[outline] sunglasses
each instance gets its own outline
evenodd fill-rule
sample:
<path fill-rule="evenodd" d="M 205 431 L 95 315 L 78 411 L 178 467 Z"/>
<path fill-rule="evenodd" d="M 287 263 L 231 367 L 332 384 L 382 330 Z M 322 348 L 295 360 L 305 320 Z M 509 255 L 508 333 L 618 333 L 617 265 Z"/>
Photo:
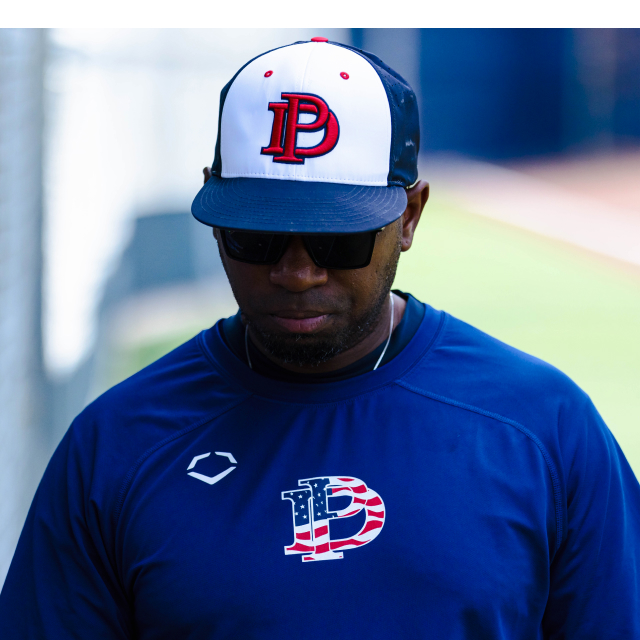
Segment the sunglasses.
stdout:
<path fill-rule="evenodd" d="M 356 269 L 368 266 L 371 260 L 377 234 L 385 227 L 370 232 L 347 234 L 299 234 L 310 257 L 318 267 L 330 269 Z M 277 263 L 282 257 L 293 234 L 265 233 L 228 230 L 220 229 L 223 246 L 228 257 L 245 263 L 265 265 Z"/>

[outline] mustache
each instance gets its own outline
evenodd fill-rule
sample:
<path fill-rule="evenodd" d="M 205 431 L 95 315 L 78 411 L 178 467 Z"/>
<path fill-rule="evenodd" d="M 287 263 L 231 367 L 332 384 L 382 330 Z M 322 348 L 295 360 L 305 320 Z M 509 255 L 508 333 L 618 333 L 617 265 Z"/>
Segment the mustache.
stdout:
<path fill-rule="evenodd" d="M 253 313 L 265 314 L 277 314 L 285 312 L 294 312 L 315 311 L 319 314 L 333 314 L 346 312 L 350 309 L 347 301 L 329 297 L 313 290 L 309 290 L 300 294 L 282 293 L 275 294 L 262 297 L 253 297 L 251 306 Z"/>

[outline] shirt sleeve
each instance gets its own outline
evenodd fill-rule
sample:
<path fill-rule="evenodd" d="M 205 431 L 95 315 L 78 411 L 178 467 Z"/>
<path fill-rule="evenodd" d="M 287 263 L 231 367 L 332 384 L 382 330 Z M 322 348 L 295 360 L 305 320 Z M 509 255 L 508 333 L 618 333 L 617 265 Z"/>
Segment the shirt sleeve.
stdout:
<path fill-rule="evenodd" d="M 551 564 L 550 591 L 543 623 L 546 638 L 550 640 L 627 640 L 640 637 L 640 486 L 621 449 L 591 402 L 565 435 L 563 461 L 565 489 L 565 533 L 562 543 Z"/>
<path fill-rule="evenodd" d="M 127 600 L 119 583 L 111 554 L 103 514 L 91 496 L 92 474 L 94 454 L 90 447 L 80 445 L 71 427 L 52 457 L 35 495 L 0 597 L 0 636 L 3 640 L 62 639 L 122 640 L 133 637 L 131 617 Z"/>

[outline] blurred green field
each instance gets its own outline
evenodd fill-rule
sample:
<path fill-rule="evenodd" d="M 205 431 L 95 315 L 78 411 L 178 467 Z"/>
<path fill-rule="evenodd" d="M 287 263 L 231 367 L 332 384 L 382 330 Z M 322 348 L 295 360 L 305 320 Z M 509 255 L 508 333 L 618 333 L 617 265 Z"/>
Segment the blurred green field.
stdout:
<path fill-rule="evenodd" d="M 443 201 L 433 201 L 426 206 L 413 247 L 401 257 L 394 287 L 410 292 L 419 299 L 441 309 L 520 349 L 551 363 L 566 373 L 589 394 L 621 446 L 636 474 L 640 478 L 640 269 L 635 269 L 501 223 L 466 213 Z"/>
<path fill-rule="evenodd" d="M 395 287 L 410 292 L 419 299 L 451 314 L 514 346 L 549 362 L 565 372 L 589 394 L 620 444 L 636 473 L 640 478 L 640 271 L 510 226 L 464 212 L 442 200 L 433 199 L 425 210 L 412 249 L 401 257 Z M 110 384 L 115 383 L 156 359 L 196 333 L 193 327 L 185 327 L 183 331 L 115 353 L 111 367 Z M 217 318 L 203 318 L 202 327 L 210 326 Z"/>

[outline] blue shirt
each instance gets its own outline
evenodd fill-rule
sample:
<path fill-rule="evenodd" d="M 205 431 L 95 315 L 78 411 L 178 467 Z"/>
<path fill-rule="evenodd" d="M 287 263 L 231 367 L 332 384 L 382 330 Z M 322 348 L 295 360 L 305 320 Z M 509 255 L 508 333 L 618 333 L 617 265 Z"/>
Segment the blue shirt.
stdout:
<path fill-rule="evenodd" d="M 377 370 L 335 382 L 300 384 L 271 379 L 249 369 L 222 341 L 219 323 L 98 398 L 77 417 L 54 454 L 37 491 L 0 598 L 1 639 L 221 639 L 432 638 L 452 640 L 640 639 L 640 487 L 618 446 L 587 396 L 559 371 L 488 336 L 453 317 L 426 306 L 420 326 L 403 350 Z"/>

